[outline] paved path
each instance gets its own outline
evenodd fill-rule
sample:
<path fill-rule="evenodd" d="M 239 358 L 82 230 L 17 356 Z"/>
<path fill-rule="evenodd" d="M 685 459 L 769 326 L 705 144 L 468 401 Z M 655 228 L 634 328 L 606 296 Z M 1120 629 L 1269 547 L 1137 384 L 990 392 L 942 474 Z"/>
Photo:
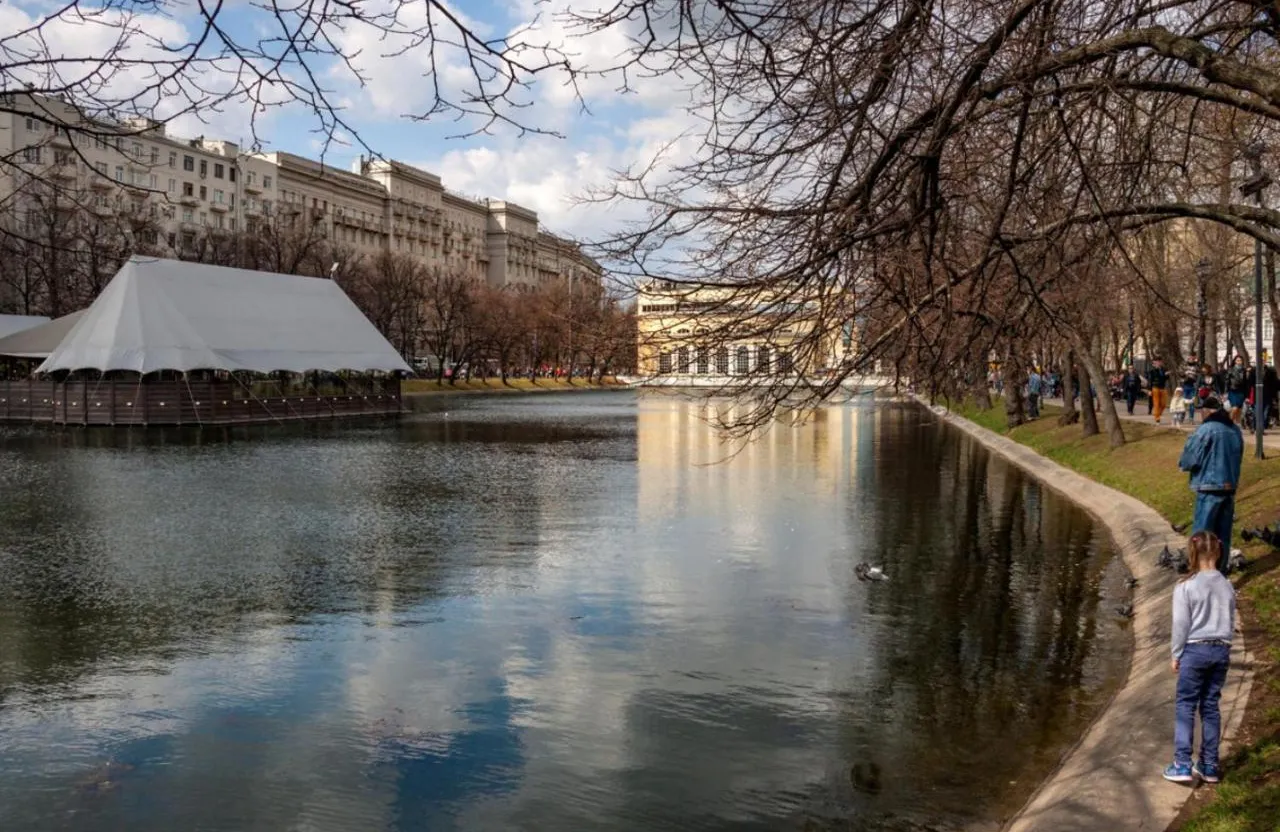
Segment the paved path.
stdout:
<path fill-rule="evenodd" d="M 1122 420 L 1152 424 L 1152 417 L 1146 411 L 1146 401 L 1139 402 L 1135 407 L 1135 413 L 1131 416 L 1127 414 L 1125 404 L 1120 400 L 1117 404 L 1117 410 Z M 1273 427 L 1264 433 L 1264 447 L 1269 451 L 1273 450 L 1280 454 L 1280 429 Z M 1170 418 L 1166 413 L 1160 425 L 1169 430 L 1177 430 L 1184 433 L 1190 432 L 1191 428 L 1189 423 L 1179 428 L 1171 424 Z M 1254 434 L 1250 431 L 1245 437 L 1246 455 L 1252 456 L 1254 445 Z M 1045 399 L 1045 404 L 1061 407 L 1064 402 L 1060 399 Z"/>
<path fill-rule="evenodd" d="M 1159 774 L 1172 755 L 1174 677 L 1169 668 L 1169 601 L 1176 575 L 1155 565 L 1156 554 L 1166 545 L 1176 546 L 1184 541 L 1157 512 L 1134 498 L 1101 485 L 1036 454 L 1031 449 L 936 407 L 935 413 L 1090 512 L 1109 529 L 1126 566 L 1139 581 L 1134 597 L 1134 650 L 1128 678 L 1115 697 L 1053 773 L 1006 826 L 1005 832 L 1159 832 L 1169 826 L 1192 790 L 1164 781 Z M 1231 670 L 1221 703 L 1224 753 L 1229 753 L 1244 712 L 1252 682 L 1252 657 L 1247 654 L 1242 636 L 1233 639 Z"/>

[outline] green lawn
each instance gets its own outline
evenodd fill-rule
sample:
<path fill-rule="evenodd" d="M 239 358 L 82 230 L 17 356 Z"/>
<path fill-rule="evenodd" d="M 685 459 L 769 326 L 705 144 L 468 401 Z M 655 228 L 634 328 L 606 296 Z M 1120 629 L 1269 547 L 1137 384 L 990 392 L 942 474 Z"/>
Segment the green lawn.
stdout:
<path fill-rule="evenodd" d="M 613 387 L 619 385 L 610 377 L 606 377 L 602 385 L 582 379 L 571 380 L 540 378 L 531 381 L 528 377 L 509 377 L 505 384 L 500 378 L 478 379 L 467 381 L 458 381 L 452 385 L 448 380 L 440 382 L 434 379 L 409 379 L 402 382 L 402 394 L 496 391 L 547 391 Z"/>
<path fill-rule="evenodd" d="M 1247 450 L 1241 477 L 1233 545 L 1244 549 L 1252 566 L 1236 579 L 1240 599 L 1242 620 L 1249 638 L 1249 648 L 1256 658 L 1254 687 L 1240 738 L 1246 745 L 1224 763 L 1224 780 L 1209 800 L 1196 801 L 1194 814 L 1179 827 L 1184 832 L 1280 832 L 1280 554 L 1259 543 L 1245 544 L 1238 538 L 1241 529 L 1280 521 L 1280 454 L 1259 463 Z M 983 411 L 970 406 L 957 406 L 954 411 L 987 428 L 1007 436 L 1092 479 L 1143 500 L 1175 524 L 1190 521 L 1194 502 L 1184 475 L 1176 467 L 1186 434 L 1139 423 L 1124 422 L 1127 444 L 1112 451 L 1105 434 L 1083 439 L 1079 425 L 1058 427 L 1056 408 L 1046 408 L 1040 420 L 1007 431 L 1005 417 L 1001 407 Z"/>

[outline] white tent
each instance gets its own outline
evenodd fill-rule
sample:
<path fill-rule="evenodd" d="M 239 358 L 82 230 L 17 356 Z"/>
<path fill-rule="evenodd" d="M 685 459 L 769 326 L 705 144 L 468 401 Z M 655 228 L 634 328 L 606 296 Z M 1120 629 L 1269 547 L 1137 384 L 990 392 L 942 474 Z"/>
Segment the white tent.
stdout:
<path fill-rule="evenodd" d="M 53 352 L 87 310 L 81 310 L 37 326 L 0 338 L 0 357 L 46 358 Z"/>
<path fill-rule="evenodd" d="M 6 315 L 0 315 L 0 338 L 29 329 L 47 323 L 50 319 L 44 316 Z"/>
<path fill-rule="evenodd" d="M 216 369 L 267 372 L 279 370 L 297 372 L 316 370 L 411 371 L 402 358 L 334 281 L 134 256 L 128 261 L 37 371 L 96 369 L 138 371 Z"/>

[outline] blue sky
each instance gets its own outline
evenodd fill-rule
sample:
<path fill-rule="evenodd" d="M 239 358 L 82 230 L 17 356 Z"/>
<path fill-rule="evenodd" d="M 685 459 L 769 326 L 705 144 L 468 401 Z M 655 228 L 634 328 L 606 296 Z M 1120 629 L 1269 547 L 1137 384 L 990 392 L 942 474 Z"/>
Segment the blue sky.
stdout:
<path fill-rule="evenodd" d="M 692 125 L 688 92 L 668 79 L 643 80 L 634 94 L 619 95 L 616 78 L 592 77 L 581 83 L 588 114 L 557 75 L 542 76 L 524 97 L 530 106 L 517 112 L 521 122 L 563 135 L 519 135 L 515 128 L 497 127 L 492 135 L 450 138 L 477 125 L 456 123 L 446 116 L 422 124 L 407 117 L 426 111 L 431 73 L 427 48 L 410 49 L 407 37 L 385 39 L 368 27 L 347 24 L 326 29 L 344 51 L 360 54 L 356 62 L 367 82 L 363 85 L 334 61 L 318 59 L 311 64 L 320 82 L 343 107 L 343 116 L 378 154 L 416 165 L 442 176 L 447 188 L 470 195 L 509 199 L 536 210 L 549 230 L 590 240 L 609 234 L 634 210 L 574 205 L 575 196 L 610 183 L 612 171 L 645 164 Z M 107 53 L 124 30 L 130 58 L 164 52 L 159 44 L 188 43 L 201 29 L 193 0 L 178 0 L 165 16 L 144 12 L 125 20 L 117 8 L 87 21 L 63 11 L 50 0 L 19 0 L 0 6 L 0 43 L 11 55 L 23 49 L 74 61 L 57 65 L 64 76 L 96 77 L 88 73 L 102 68 L 96 57 Z M 562 44 L 582 67 L 599 68 L 614 62 L 628 44 L 619 30 L 576 40 L 558 16 L 571 7 L 599 8 L 599 0 L 448 0 L 448 9 L 486 38 L 507 38 L 521 30 L 526 43 Z M 285 106 L 258 116 L 257 135 L 265 150 L 284 150 L 319 159 L 324 148 L 314 115 L 302 106 Z M 219 137 L 250 144 L 252 106 L 247 102 L 225 104 L 220 111 L 175 117 L 168 127 L 173 135 Z M 246 0 L 225 0 L 218 22 L 238 42 L 256 44 L 280 25 Z M 466 72 L 457 50 L 440 48 L 435 76 L 445 88 L 456 92 Z M 147 84 L 143 67 L 119 67 L 100 95 L 124 97 L 131 86 Z M 324 153 L 325 161 L 346 170 L 363 149 L 341 133 Z M 44 27 L 42 44 L 10 35 L 59 12 L 63 17 Z M 234 83 L 231 73 L 201 72 L 196 79 L 207 89 L 229 90 Z M 405 28 L 420 28 L 427 5 L 421 0 L 400 7 Z M 393 9 L 393 0 L 365 0 L 360 7 L 365 15 Z M 173 95 L 157 106 L 161 118 L 177 109 Z M 44 89 L 45 78 L 31 77 Z"/>

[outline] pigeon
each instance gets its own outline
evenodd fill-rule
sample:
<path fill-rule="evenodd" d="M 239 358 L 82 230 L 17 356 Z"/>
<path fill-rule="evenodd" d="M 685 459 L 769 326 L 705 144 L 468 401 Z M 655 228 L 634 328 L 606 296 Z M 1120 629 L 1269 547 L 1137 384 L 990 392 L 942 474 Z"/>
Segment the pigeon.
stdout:
<path fill-rule="evenodd" d="M 1244 571 L 1247 568 L 1248 562 L 1243 552 L 1239 549 L 1233 548 L 1228 559 L 1228 572 Z"/>
<path fill-rule="evenodd" d="M 1132 576 L 1130 576 L 1125 579 L 1125 583 L 1126 589 L 1131 591 L 1139 584 L 1138 579 Z"/>
<path fill-rule="evenodd" d="M 1180 534 L 1184 533 L 1190 524 L 1188 523 L 1184 523 L 1180 524 L 1170 524 L 1173 531 Z"/>
<path fill-rule="evenodd" d="M 872 566 L 864 562 L 855 566 L 854 573 L 859 580 L 864 582 L 873 581 L 886 581 L 890 579 L 884 572 L 882 568 L 877 566 Z"/>
<path fill-rule="evenodd" d="M 1174 565 L 1175 571 L 1179 574 L 1185 574 L 1190 571 L 1189 560 L 1186 550 L 1180 548 L 1174 558 Z"/>
<path fill-rule="evenodd" d="M 1115 608 L 1115 611 L 1118 616 L 1125 619 L 1132 618 L 1134 614 L 1133 606 L 1131 603 L 1127 603 Z"/>
<path fill-rule="evenodd" d="M 1173 568 L 1175 560 L 1173 554 L 1166 544 L 1156 560 L 1156 566 L 1163 568 Z"/>

